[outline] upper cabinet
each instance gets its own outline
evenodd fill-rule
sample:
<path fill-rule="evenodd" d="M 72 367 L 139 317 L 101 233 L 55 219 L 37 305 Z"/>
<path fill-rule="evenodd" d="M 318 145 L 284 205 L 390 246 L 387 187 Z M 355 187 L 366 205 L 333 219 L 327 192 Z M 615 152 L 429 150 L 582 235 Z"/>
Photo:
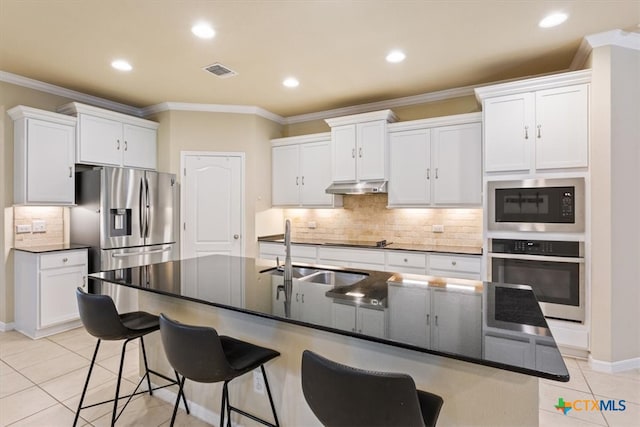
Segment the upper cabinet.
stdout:
<path fill-rule="evenodd" d="M 157 169 L 157 133 L 158 123 L 111 111 L 73 102 L 58 108 L 59 112 L 75 115 L 78 119 L 77 130 L 76 157 L 76 163 L 140 168 L 147 169 Z"/>
<path fill-rule="evenodd" d="M 390 126 L 390 146 L 389 150 L 390 164 L 388 203 L 390 207 L 472 206 L 481 204 L 482 175 L 482 150 L 481 115 L 476 113 L 399 123 Z"/>
<path fill-rule="evenodd" d="M 586 70 L 496 85 L 476 89 L 476 96 L 482 101 L 484 117 L 485 172 L 534 172 L 571 168 L 586 168 L 588 164 L 588 115 L 590 71 Z"/>
<path fill-rule="evenodd" d="M 377 180 L 388 180 L 388 140 L 387 123 L 395 121 L 395 116 L 391 110 L 384 110 L 370 113 L 360 114 L 324 120 L 331 126 L 331 177 L 333 182 L 351 182 Z"/>
<path fill-rule="evenodd" d="M 326 193 L 325 189 L 331 184 L 331 146 L 329 133 L 324 133 L 297 137 L 281 138 L 272 140 L 272 206 L 332 207 L 341 205 L 342 200 L 341 196 L 334 196 Z"/>
<path fill-rule="evenodd" d="M 23 106 L 17 106 L 7 111 L 14 122 L 14 203 L 24 205 L 74 205 L 74 182 L 75 131 L 76 119 L 68 116 Z"/>

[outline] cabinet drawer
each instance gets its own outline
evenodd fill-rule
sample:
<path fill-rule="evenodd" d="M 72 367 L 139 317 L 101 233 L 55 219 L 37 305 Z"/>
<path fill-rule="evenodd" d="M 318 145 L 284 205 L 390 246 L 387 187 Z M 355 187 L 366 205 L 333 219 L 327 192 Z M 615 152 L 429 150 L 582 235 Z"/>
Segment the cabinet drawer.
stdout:
<path fill-rule="evenodd" d="M 480 274 L 481 270 L 481 256 L 466 256 L 444 255 L 438 255 L 430 254 L 430 270 L 441 270 L 455 272 Z"/>
<path fill-rule="evenodd" d="M 419 253 L 393 252 L 387 252 L 387 264 L 390 266 L 407 267 L 426 268 L 426 255 Z"/>
<path fill-rule="evenodd" d="M 40 256 L 40 269 L 44 269 L 65 267 L 75 265 L 87 264 L 87 250 L 78 250 L 76 251 L 62 251 L 49 254 L 44 254 Z"/>
<path fill-rule="evenodd" d="M 385 255 L 383 251 L 377 250 L 351 249 L 328 248 L 322 247 L 318 249 L 318 258 L 321 260 L 341 261 L 342 262 L 355 263 L 378 264 L 383 267 L 385 263 Z"/>
<path fill-rule="evenodd" d="M 259 245 L 260 257 L 272 258 L 279 257 L 283 259 L 285 255 L 285 247 L 283 243 L 260 243 Z M 291 245 L 291 254 L 292 258 L 301 258 L 316 259 L 316 246 L 295 245 Z"/>

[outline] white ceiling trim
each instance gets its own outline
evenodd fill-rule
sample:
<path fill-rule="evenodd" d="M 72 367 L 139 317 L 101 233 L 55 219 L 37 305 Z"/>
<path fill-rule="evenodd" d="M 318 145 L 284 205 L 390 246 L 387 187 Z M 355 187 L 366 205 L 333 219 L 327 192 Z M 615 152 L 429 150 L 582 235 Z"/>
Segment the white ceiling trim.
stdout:
<path fill-rule="evenodd" d="M 623 47 L 640 51 L 640 33 L 630 32 L 626 32 L 619 29 L 614 30 L 587 36 L 585 38 L 593 50 L 595 48 L 607 45 L 613 45 Z"/>
<path fill-rule="evenodd" d="M 281 124 L 285 124 L 284 118 L 260 107 L 254 106 L 238 105 L 216 104 L 188 103 L 174 102 L 165 102 L 147 107 L 141 110 L 144 117 L 157 113 L 165 111 L 186 111 L 207 112 L 224 113 L 245 114 L 256 115 Z"/>
<path fill-rule="evenodd" d="M 83 93 L 73 90 L 18 75 L 0 70 L 0 81 L 36 90 L 71 99 L 71 100 L 85 103 L 135 116 L 141 116 L 141 110 L 138 108 Z"/>

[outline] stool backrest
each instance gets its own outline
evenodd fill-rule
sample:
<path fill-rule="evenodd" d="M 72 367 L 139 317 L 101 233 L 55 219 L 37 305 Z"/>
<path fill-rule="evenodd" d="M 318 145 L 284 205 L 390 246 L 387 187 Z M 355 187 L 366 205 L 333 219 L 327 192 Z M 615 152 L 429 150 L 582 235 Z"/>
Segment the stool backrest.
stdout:
<path fill-rule="evenodd" d="M 76 293 L 80 317 L 83 324 L 88 333 L 97 338 L 105 340 L 117 340 L 125 338 L 128 334 L 128 330 L 121 321 L 113 300 L 107 295 L 85 293 L 81 288 L 77 288 Z"/>
<path fill-rule="evenodd" d="M 237 375 L 227 361 L 220 338 L 216 330 L 210 327 L 188 325 L 180 323 L 169 318 L 164 314 L 160 314 L 160 327 L 161 337 L 167 358 L 171 366 L 180 374 L 189 379 L 197 382 L 210 383 L 228 380 L 233 378 Z"/>
<path fill-rule="evenodd" d="M 403 374 L 376 372 L 357 369 L 334 362 L 308 350 L 304 350 L 302 358 L 302 388 L 306 401 L 318 419 L 326 426 L 425 426 L 415 384 L 409 375 Z"/>

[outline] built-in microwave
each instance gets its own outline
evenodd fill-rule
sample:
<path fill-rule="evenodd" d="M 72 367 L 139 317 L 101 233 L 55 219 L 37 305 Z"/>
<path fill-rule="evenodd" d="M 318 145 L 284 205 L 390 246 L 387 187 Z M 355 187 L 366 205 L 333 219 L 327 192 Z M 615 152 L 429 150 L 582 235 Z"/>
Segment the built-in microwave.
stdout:
<path fill-rule="evenodd" d="M 584 178 L 568 178 L 564 179 L 533 179 L 513 181 L 488 181 L 488 229 L 506 231 L 581 232 L 585 231 L 585 187 Z"/>

